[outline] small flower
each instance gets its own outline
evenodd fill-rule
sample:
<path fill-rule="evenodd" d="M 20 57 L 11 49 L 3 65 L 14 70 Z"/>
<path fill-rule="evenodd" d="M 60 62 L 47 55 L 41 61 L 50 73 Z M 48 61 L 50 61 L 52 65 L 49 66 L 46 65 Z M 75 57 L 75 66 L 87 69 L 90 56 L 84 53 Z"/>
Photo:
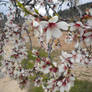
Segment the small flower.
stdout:
<path fill-rule="evenodd" d="M 61 33 L 60 29 L 63 30 L 68 30 L 68 29 L 70 25 L 63 21 L 59 22 L 57 22 L 58 20 L 58 16 L 55 16 L 48 21 L 49 22 L 45 21 L 41 21 L 40 24 L 42 27 L 43 29 L 45 33 L 46 31 L 46 36 L 47 44 L 53 36 L 53 38 L 58 38 L 62 35 L 62 31 Z"/>

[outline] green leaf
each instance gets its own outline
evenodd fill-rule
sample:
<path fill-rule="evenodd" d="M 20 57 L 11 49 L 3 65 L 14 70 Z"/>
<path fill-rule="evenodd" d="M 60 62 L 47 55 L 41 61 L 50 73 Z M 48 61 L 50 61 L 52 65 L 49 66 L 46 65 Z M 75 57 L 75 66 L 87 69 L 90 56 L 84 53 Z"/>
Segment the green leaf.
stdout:
<path fill-rule="evenodd" d="M 2 56 L 0 56 L 0 67 L 2 65 L 1 60 L 2 60 Z"/>
<path fill-rule="evenodd" d="M 42 74 L 43 80 L 44 81 L 48 80 L 48 75 L 44 74 L 43 76 Z"/>
<path fill-rule="evenodd" d="M 22 4 L 17 0 L 16 1 L 19 7 L 23 9 L 24 8 L 23 4 Z"/>
<path fill-rule="evenodd" d="M 34 62 L 29 61 L 25 59 L 21 62 L 22 67 L 26 69 L 32 69 L 34 66 Z"/>
<path fill-rule="evenodd" d="M 39 14 L 38 10 L 34 8 L 35 13 Z"/>
<path fill-rule="evenodd" d="M 41 49 L 39 52 L 39 56 L 42 57 L 48 57 L 48 53 L 46 52 L 44 51 L 46 50 Z"/>
<path fill-rule="evenodd" d="M 2 66 L 2 63 L 0 61 L 0 66 Z"/>
<path fill-rule="evenodd" d="M 36 73 L 34 76 L 30 76 L 29 79 L 32 81 L 34 81 L 37 76 L 36 77 Z"/>
<path fill-rule="evenodd" d="M 39 87 L 34 87 L 32 92 L 44 92 L 43 88 L 41 86 Z"/>
<path fill-rule="evenodd" d="M 33 13 L 32 13 L 25 8 L 24 5 L 17 0 L 16 0 L 17 4 L 26 14 L 30 14 L 33 15 Z"/>
<path fill-rule="evenodd" d="M 77 80 L 76 79 L 75 84 L 73 88 L 71 88 L 70 92 L 92 92 L 92 82 L 84 80 Z"/>
<path fill-rule="evenodd" d="M 33 56 L 32 51 L 29 50 L 28 53 L 28 60 L 32 60 L 35 61 L 36 57 Z"/>
<path fill-rule="evenodd" d="M 0 56 L 0 62 L 2 60 L 2 56 Z"/>

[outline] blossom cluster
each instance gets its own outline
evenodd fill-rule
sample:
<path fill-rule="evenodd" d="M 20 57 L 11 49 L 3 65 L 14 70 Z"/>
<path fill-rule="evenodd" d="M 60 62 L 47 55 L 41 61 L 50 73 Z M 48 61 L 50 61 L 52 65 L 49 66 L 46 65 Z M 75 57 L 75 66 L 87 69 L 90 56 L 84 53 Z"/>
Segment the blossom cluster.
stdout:
<path fill-rule="evenodd" d="M 74 76 L 71 72 L 71 71 L 74 67 L 72 66 L 76 63 L 83 64 L 87 65 L 92 63 L 92 56 L 89 56 L 87 51 L 86 50 L 86 49 L 79 49 L 75 51 L 72 51 L 72 53 L 68 53 L 64 51 L 63 50 L 60 56 L 60 61 L 58 62 L 59 61 L 55 61 L 51 62 L 48 58 L 42 57 L 39 56 L 39 52 L 36 50 L 34 50 L 32 51 L 34 56 L 36 57 L 36 60 L 34 66 L 35 71 L 39 74 L 42 74 L 37 76 L 34 81 L 35 82 L 35 86 L 39 86 L 43 85 L 42 86 L 45 91 L 46 92 L 54 92 L 58 91 L 62 92 L 66 91 L 68 92 L 70 89 L 74 84 L 74 80 L 75 80 Z M 31 75 L 34 76 L 34 74 Z M 45 78 L 44 76 L 45 74 Z"/>
<path fill-rule="evenodd" d="M 61 19 L 60 21 L 59 16 L 56 15 L 51 18 L 44 18 L 45 20 L 42 19 L 38 17 L 35 18 L 31 12 L 30 15 L 24 16 L 25 20 L 23 24 L 18 24 L 14 23 L 16 15 L 16 9 L 12 9 L 10 8 L 11 11 L 9 15 L 8 13 L 7 19 L 8 19 L 5 25 L 5 27 L 2 31 L 0 35 L 0 55 L 2 55 L 2 64 L 5 68 L 10 77 L 14 78 L 14 79 L 18 80 L 19 84 L 25 86 L 29 78 L 34 81 L 34 86 L 42 86 L 45 92 L 58 92 L 56 91 L 65 92 L 63 91 L 69 92 L 70 88 L 74 85 L 74 80 L 75 80 L 74 76 L 71 71 L 73 68 L 74 63 L 85 64 L 89 65 L 88 64 L 92 63 L 92 54 L 91 50 L 92 42 L 92 23 L 91 25 L 92 19 L 92 9 L 89 9 L 89 13 L 87 10 L 87 14 L 82 17 L 82 21 L 71 22 L 67 22 Z M 41 45 L 42 49 L 44 49 L 47 53 L 48 51 L 48 57 L 40 56 L 39 51 L 40 50 L 31 49 L 32 54 L 32 58 L 33 57 L 37 58 L 33 61 L 34 60 L 29 61 L 34 65 L 29 69 L 25 69 L 21 64 L 22 60 L 24 60 L 24 58 L 27 62 L 28 56 L 27 50 L 28 51 L 26 44 L 27 42 L 31 42 L 30 33 L 31 30 L 38 39 Z M 60 59 L 56 61 L 54 60 L 50 57 L 51 53 L 54 49 L 55 50 L 54 46 L 53 46 L 56 39 L 61 39 L 63 36 L 63 32 L 64 32 L 68 33 L 66 35 L 65 42 L 69 44 L 70 43 L 73 41 L 76 42 L 74 49 L 75 50 L 69 51 L 71 52 L 61 51 Z M 49 4 L 50 3 L 55 3 L 54 0 L 47 0 Z M 43 0 L 38 0 L 39 3 L 43 5 Z M 22 6 L 23 9 L 26 10 L 22 5 L 18 2 L 19 6 Z M 29 7 L 25 7 L 29 10 L 30 11 Z M 35 2 L 31 2 L 32 5 Z M 59 47 L 61 46 L 59 42 Z M 38 12 L 35 9 L 36 13 Z M 23 35 L 26 34 L 27 32 L 27 35 Z M 86 22 L 83 21 L 86 20 Z"/>
<path fill-rule="evenodd" d="M 73 81 L 75 80 L 73 75 L 72 75 L 70 71 L 71 71 L 72 66 L 72 62 L 68 60 L 67 59 L 69 56 L 66 58 L 66 56 L 62 57 L 61 61 L 60 62 L 54 61 L 52 62 L 48 59 L 50 58 L 40 57 L 38 52 L 37 50 L 33 50 L 33 54 L 35 55 L 36 59 L 34 67 L 35 71 L 39 72 L 40 73 L 42 74 L 40 75 L 36 78 L 35 79 L 35 86 L 39 86 L 42 85 L 42 86 L 45 91 L 46 92 L 55 92 L 60 90 L 60 92 L 69 91 L 71 87 L 72 85 L 73 87 Z"/>
<path fill-rule="evenodd" d="M 22 30 L 21 26 L 18 25 L 13 22 L 15 18 L 15 11 L 13 11 L 11 10 L 10 14 L 7 15 L 7 19 L 8 19 L 6 23 L 5 22 L 5 26 L 0 35 L 0 55 L 2 55 L 2 65 L 5 70 L 3 71 L 3 69 L 0 71 L 4 72 L 5 72 L 11 77 L 18 80 L 19 84 L 25 85 L 26 81 L 27 83 L 28 77 L 28 70 L 26 73 L 26 70 L 22 68 L 21 63 L 22 60 L 27 58 L 27 50 L 26 46 L 25 42 L 26 44 L 26 38 L 25 40 L 22 36 L 24 32 L 23 31 L 25 30 Z"/>
<path fill-rule="evenodd" d="M 58 16 L 55 16 L 50 19 L 47 21 L 42 21 L 37 18 L 30 22 L 32 29 L 33 27 L 34 35 L 39 38 L 38 39 L 40 42 L 42 47 L 48 52 L 49 52 L 50 46 L 49 48 L 49 44 L 51 44 L 51 51 L 53 50 L 53 46 L 52 46 L 54 41 L 52 41 L 63 36 L 63 31 L 67 32 L 67 38 L 66 36 L 65 41 L 66 43 L 74 41 L 76 42 L 75 46 L 75 50 L 72 50 L 74 51 L 68 53 L 63 51 L 62 52 L 60 58 L 62 60 L 58 61 L 51 61 L 50 58 L 40 57 L 39 52 L 35 50 L 33 50 L 33 53 L 36 58 L 34 66 L 35 73 L 38 74 L 38 77 L 37 74 L 35 79 L 34 78 L 35 86 L 42 86 L 45 92 L 54 92 L 58 91 L 62 92 L 66 91 L 68 92 L 73 85 L 75 79 L 74 78 L 73 73 L 72 75 L 71 71 L 73 68 L 74 63 L 85 64 L 89 65 L 88 64 L 92 63 L 92 56 L 89 51 L 88 51 L 86 47 L 92 46 L 92 41 L 91 43 L 92 38 L 92 34 L 91 29 L 92 31 L 92 26 L 90 21 L 92 20 L 90 16 L 92 16 L 92 15 L 85 15 L 89 17 L 86 19 L 84 15 L 83 17 L 83 21 L 85 18 L 87 22 L 85 23 L 81 21 L 73 22 L 68 23 L 64 21 L 59 21 Z M 33 74 L 32 72 L 31 76 L 35 76 L 34 72 Z M 44 80 L 44 75 L 46 76 Z M 85 48 L 83 47 L 85 44 Z"/>

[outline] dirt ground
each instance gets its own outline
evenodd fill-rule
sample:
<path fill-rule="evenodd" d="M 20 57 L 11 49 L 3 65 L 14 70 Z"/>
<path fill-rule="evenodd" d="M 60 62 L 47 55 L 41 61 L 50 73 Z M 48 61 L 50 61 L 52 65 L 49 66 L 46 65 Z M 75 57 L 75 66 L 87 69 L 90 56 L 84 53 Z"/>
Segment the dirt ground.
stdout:
<path fill-rule="evenodd" d="M 90 82 L 92 82 L 92 64 L 87 66 L 88 65 L 83 65 L 75 64 L 74 67 L 73 71 L 72 71 L 76 78 L 80 80 L 86 80 Z"/>
<path fill-rule="evenodd" d="M 11 79 L 7 76 L 1 79 L 0 80 L 0 92 L 27 92 L 25 89 L 23 90 L 20 89 L 16 80 L 13 80 Z"/>

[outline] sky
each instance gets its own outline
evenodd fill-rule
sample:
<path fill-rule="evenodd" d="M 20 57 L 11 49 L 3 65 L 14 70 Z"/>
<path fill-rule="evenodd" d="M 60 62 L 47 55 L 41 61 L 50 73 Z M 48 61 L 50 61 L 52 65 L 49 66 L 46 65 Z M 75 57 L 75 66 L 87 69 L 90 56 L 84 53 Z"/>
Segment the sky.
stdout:
<path fill-rule="evenodd" d="M 9 2 L 8 4 L 9 0 L 0 0 L 1 1 L 8 1 L 6 5 L 7 6 L 1 5 L 0 6 L 0 12 L 4 12 L 2 13 L 7 14 L 8 10 Z"/>
<path fill-rule="evenodd" d="M 8 10 L 9 3 L 7 3 L 6 6 L 2 5 L 0 5 L 0 12 L 4 12 L 2 13 L 7 14 Z M 80 1 L 79 4 L 83 4 L 88 2 L 92 2 L 92 0 L 78 0 Z M 67 6 L 67 2 L 64 2 L 63 6 L 62 4 L 62 10 L 67 9 L 65 8 L 69 8 Z M 44 13 L 44 10 L 43 9 L 39 10 L 43 13 Z M 0 0 L 1 1 L 10 1 L 8 0 Z"/>

